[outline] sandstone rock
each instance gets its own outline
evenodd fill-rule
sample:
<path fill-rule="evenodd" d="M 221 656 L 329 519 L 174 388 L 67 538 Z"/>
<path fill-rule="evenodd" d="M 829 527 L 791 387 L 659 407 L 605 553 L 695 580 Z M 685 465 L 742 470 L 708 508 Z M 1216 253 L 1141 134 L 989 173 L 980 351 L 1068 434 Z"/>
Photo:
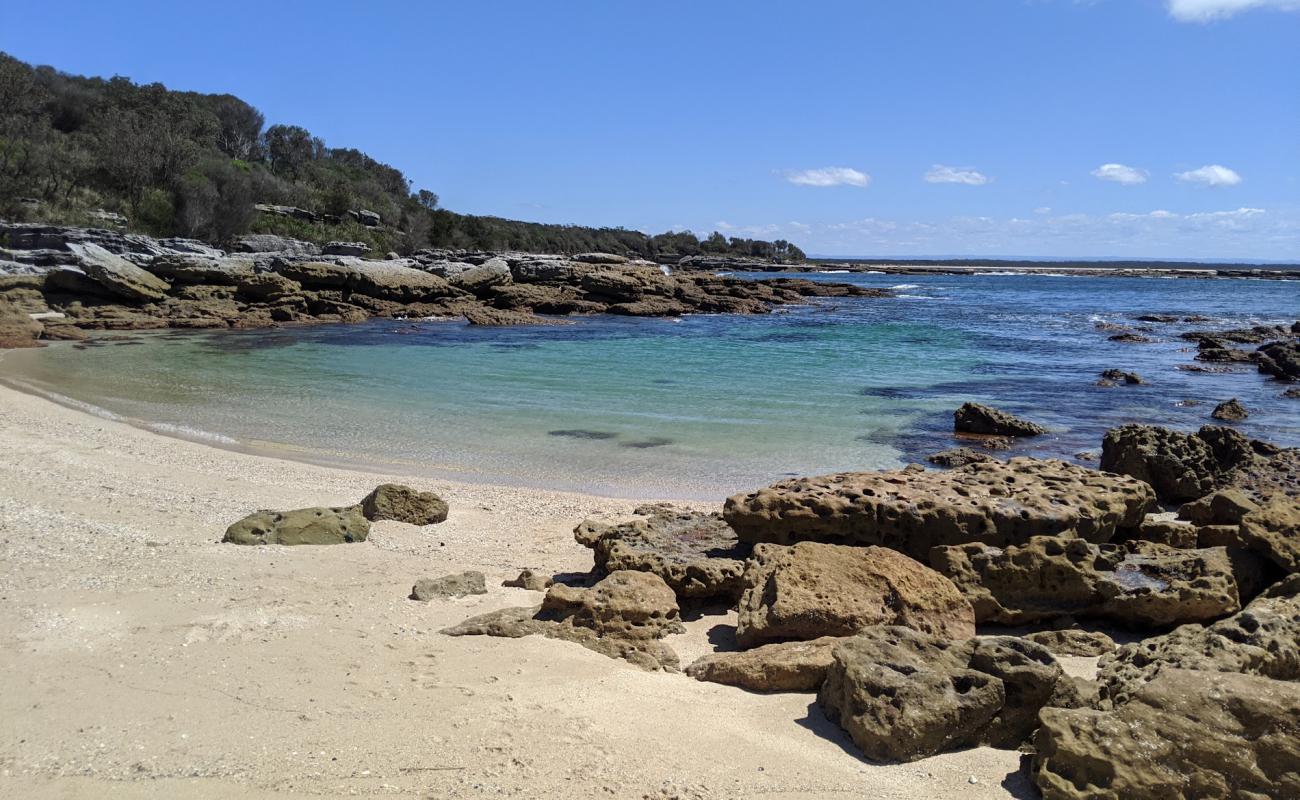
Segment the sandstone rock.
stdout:
<path fill-rule="evenodd" d="M 1144 383 L 1143 379 L 1136 373 L 1115 369 L 1107 369 L 1101 373 L 1101 379 L 1105 381 L 1109 381 L 1115 384 L 1139 385 Z"/>
<path fill-rule="evenodd" d="M 442 631 L 446 636 L 487 635 L 514 638 L 530 635 L 538 635 L 575 642 L 610 657 L 624 659 L 644 669 L 677 671 L 679 659 L 669 646 L 658 640 L 666 634 L 683 632 L 673 591 L 657 576 L 642 572 L 620 571 L 611 574 L 589 589 L 573 588 L 558 584 L 550 588 L 541 606 L 529 608 L 509 608 L 476 617 Z"/>
<path fill-rule="evenodd" d="M 69 250 L 77 256 L 80 268 L 83 273 L 112 293 L 130 300 L 144 302 L 162 300 L 170 287 L 168 283 L 121 257 L 93 243 L 67 244 Z"/>
<path fill-rule="evenodd" d="M 354 292 L 371 297 L 387 299 L 405 303 L 424 301 L 456 294 L 447 281 L 435 275 L 399 264 L 384 262 L 359 262 L 347 268 L 346 285 Z"/>
<path fill-rule="evenodd" d="M 543 317 L 530 313 L 503 310 L 484 307 L 463 310 L 463 315 L 471 325 L 494 326 L 549 325 L 567 324 L 560 321 Z"/>
<path fill-rule="evenodd" d="M 321 545 L 360 542 L 365 540 L 369 533 L 369 523 L 363 515 L 360 506 L 345 507 L 314 507 L 280 512 L 263 510 L 254 513 L 231 525 L 224 535 L 223 542 L 246 545 L 280 544 L 285 545 Z"/>
<path fill-rule="evenodd" d="M 1032 773 L 1045 800 L 1126 800 L 1130 798 L 1275 798 L 1300 796 L 1300 685 L 1250 675 L 1225 675 L 1170 669 L 1140 689 L 1129 702 L 1114 710 L 1044 708 L 1036 740 Z"/>
<path fill-rule="evenodd" d="M 307 257 L 321 255 L 321 248 L 316 244 L 270 234 L 246 234 L 237 238 L 235 248 L 238 252 L 253 253 L 272 253 Z"/>
<path fill-rule="evenodd" d="M 1190 434 L 1153 426 L 1127 425 L 1107 431 L 1104 438 L 1101 465 L 1102 470 L 1133 476 L 1152 486 L 1160 499 L 1170 502 L 1181 502 L 1196 499 L 1213 491 L 1223 474 L 1251 457 L 1248 444 L 1244 453 L 1239 445 L 1234 446 L 1219 430 L 1207 427 L 1196 433 Z"/>
<path fill-rule="evenodd" d="M 436 578 L 423 578 L 418 580 L 412 588 L 410 599 L 420 601 L 429 601 L 436 598 L 454 598 L 487 593 L 484 573 L 475 571 L 467 571 Z"/>
<path fill-rule="evenodd" d="M 237 290 L 239 294 L 251 300 L 262 302 L 275 302 L 298 296 L 302 290 L 301 284 L 277 273 L 265 272 L 253 274 L 238 280 Z"/>
<path fill-rule="evenodd" d="M 962 405 L 954 414 L 954 429 L 960 433 L 1022 437 L 1030 437 L 1044 434 L 1048 431 L 1042 426 L 991 407 L 969 402 Z"/>
<path fill-rule="evenodd" d="M 1300 501 L 1278 494 L 1264 507 L 1251 510 L 1240 519 L 1240 535 L 1241 545 L 1259 554 L 1290 574 L 1300 573 Z"/>
<path fill-rule="evenodd" d="M 492 258 L 480 265 L 459 273 L 450 280 L 453 285 L 480 297 L 487 297 L 492 294 L 491 290 L 495 287 L 503 286 L 512 282 L 513 278 L 509 267 L 506 261 L 500 258 Z"/>
<path fill-rule="evenodd" d="M 1049 704 L 1078 704 L 1073 684 L 1064 680 L 1061 668 L 1045 648 L 1017 637 L 987 637 L 956 642 L 915 632 L 907 627 L 877 627 L 836 644 L 817 700 L 830 720 L 839 723 L 870 760 L 911 761 L 954 749 L 978 745 L 1015 748 L 1037 728 L 1038 710 Z"/>
<path fill-rule="evenodd" d="M 532 311 L 543 314 L 597 313 L 604 310 L 606 305 L 582 299 L 581 293 L 573 286 L 551 286 L 536 284 L 508 284 L 493 287 L 491 291 L 493 304 L 499 308 L 518 311 Z"/>
<path fill-rule="evenodd" d="M 1242 673 L 1289 681 L 1300 681 L 1300 577 L 1293 575 L 1263 593 L 1238 613 L 1207 626 L 1192 624 L 1181 626 L 1166 634 L 1123 646 L 1100 661 L 1098 675 L 1104 699 L 1115 705 L 1124 703 L 1143 686 L 1167 668 L 1185 669 L 1219 673 Z"/>
<path fill-rule="evenodd" d="M 1108 337 L 1108 340 L 1123 343 L 1149 343 L 1153 340 L 1148 337 L 1137 333 L 1129 332 L 1125 332 L 1112 335 Z"/>
<path fill-rule="evenodd" d="M 849 547 L 804 541 L 791 547 L 767 544 L 757 545 L 744 573 L 745 588 L 738 605 L 737 642 L 744 648 L 771 641 L 816 639 L 825 636 L 849 636 L 871 626 L 900 625 L 953 640 L 975 636 L 975 618 L 969 604 L 946 578 L 903 554 L 883 547 Z"/>
<path fill-rule="evenodd" d="M 1236 398 L 1232 398 L 1217 405 L 1211 414 L 1212 418 L 1223 421 L 1240 421 L 1246 419 L 1249 415 L 1247 409 Z"/>
<path fill-rule="evenodd" d="M 928 456 L 926 460 L 938 466 L 948 468 L 964 466 L 968 464 L 992 461 L 996 460 L 993 456 L 967 447 L 961 447 L 941 451 Z"/>
<path fill-rule="evenodd" d="M 297 282 L 310 289 L 340 289 L 347 286 L 353 273 L 351 269 L 340 264 L 312 261 L 275 261 L 275 272 Z"/>
<path fill-rule="evenodd" d="M 1065 616 L 1108 619 L 1128 626 L 1145 627 L 1214 619 L 1240 610 L 1243 590 L 1238 584 L 1237 567 L 1225 548 L 1186 550 L 1134 540 L 1120 545 L 1095 545 L 1080 538 L 1032 537 L 1026 544 L 1002 549 L 977 543 L 933 549 L 930 564 L 954 583 L 971 604 L 979 623 L 1030 624 Z"/>
<path fill-rule="evenodd" d="M 0 301 L 0 349 L 41 347 L 39 339 L 43 331 L 43 324 L 32 319 L 30 314 L 7 301 Z"/>
<path fill-rule="evenodd" d="M 152 260 L 147 267 L 148 271 L 173 283 L 235 285 L 254 275 L 254 262 L 249 259 L 203 256 L 205 255 L 172 255 L 160 256 Z"/>
<path fill-rule="evenodd" d="M 370 247 L 366 242 L 360 242 L 330 241 L 322 248 L 322 252 L 327 255 L 362 256 L 369 251 Z"/>
<path fill-rule="evenodd" d="M 832 648 L 843 639 L 836 637 L 823 637 L 809 641 L 797 641 L 767 644 L 743 652 L 722 652 L 705 655 L 686 668 L 685 672 L 698 680 L 719 683 L 757 692 L 802 692 L 815 691 L 821 684 L 832 661 Z"/>
<path fill-rule="evenodd" d="M 1023 543 L 1032 536 L 1070 532 L 1095 543 L 1109 540 L 1118 529 L 1136 528 L 1155 501 L 1151 488 L 1139 481 L 1058 461 L 1016 458 L 1009 461 L 972 464 L 946 472 L 908 471 L 849 473 L 788 480 L 749 494 L 729 497 L 723 513 L 742 541 L 788 543 L 809 540 L 848 544 L 883 545 L 928 562 L 930 547 L 980 541 L 993 546 Z"/>
<path fill-rule="evenodd" d="M 653 297 L 632 302 L 626 302 L 610 304 L 607 309 L 609 313 L 631 316 L 650 317 L 658 317 L 679 316 L 690 311 L 690 308 L 674 299 Z"/>
<path fill-rule="evenodd" d="M 600 269 L 592 265 L 577 263 L 568 260 L 546 259 L 537 258 L 516 263 L 511 265 L 511 273 L 516 282 L 528 284 L 539 283 L 561 283 L 570 284 L 578 282 L 582 276 Z"/>
<path fill-rule="evenodd" d="M 392 520 L 423 526 L 442 522 L 447 519 L 449 508 L 447 503 L 434 493 L 419 491 L 408 486 L 392 483 L 379 485 L 361 501 L 361 508 L 366 518 L 371 521 Z"/>
<path fill-rule="evenodd" d="M 532 591 L 544 591 L 554 584 L 554 578 L 531 569 L 522 569 L 517 578 L 504 580 L 501 586 L 506 587 L 521 588 Z"/>
<path fill-rule="evenodd" d="M 581 276 L 581 287 L 588 293 L 615 303 L 633 302 L 644 299 L 646 295 L 672 296 L 676 287 L 674 279 L 655 268 L 632 268 L 598 270 Z"/>
<path fill-rule="evenodd" d="M 1259 371 L 1273 376 L 1282 380 L 1300 380 L 1300 340 L 1274 342 L 1263 345 L 1256 351 Z"/>
<path fill-rule="evenodd" d="M 1101 656 L 1116 650 L 1116 643 L 1107 635 L 1099 631 L 1088 631 L 1077 629 L 1062 629 L 1043 631 L 1028 634 L 1023 638 L 1043 646 L 1056 655 L 1087 657 Z"/>
<path fill-rule="evenodd" d="M 572 256 L 572 260 L 583 263 L 607 265 L 618 264 L 623 264 L 628 261 L 628 257 L 607 253 L 583 253 Z"/>
<path fill-rule="evenodd" d="M 1180 507 L 1178 517 L 1199 525 L 1236 525 L 1241 523 L 1243 517 L 1260 507 L 1240 489 L 1230 487 L 1213 493 Z"/>
<path fill-rule="evenodd" d="M 1193 549 L 1199 546 L 1210 546 L 1200 544 L 1198 527 L 1185 521 L 1156 519 L 1149 516 L 1143 521 L 1132 535 L 1133 539 L 1161 544 L 1183 549 Z"/>
<path fill-rule="evenodd" d="M 659 576 L 674 590 L 679 601 L 696 601 L 710 599 L 736 600 L 745 586 L 742 577 L 750 547 L 739 542 L 733 530 L 717 515 L 669 508 L 645 509 L 649 513 L 641 518 L 613 526 L 586 521 L 575 528 L 575 539 L 593 549 L 596 570 L 604 572 L 631 570 L 649 572 Z"/>

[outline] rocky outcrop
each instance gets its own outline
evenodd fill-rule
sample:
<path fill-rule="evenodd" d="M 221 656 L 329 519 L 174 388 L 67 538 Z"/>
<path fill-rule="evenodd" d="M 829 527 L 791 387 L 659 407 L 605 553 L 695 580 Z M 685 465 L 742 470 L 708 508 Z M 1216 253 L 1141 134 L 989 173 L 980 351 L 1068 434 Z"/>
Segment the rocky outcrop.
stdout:
<path fill-rule="evenodd" d="M 1300 681 L 1300 578 L 1294 575 L 1264 592 L 1238 613 L 1209 625 L 1183 625 L 1166 634 L 1123 646 L 1100 661 L 1098 675 L 1103 698 L 1114 705 L 1122 704 L 1163 671 L 1169 669 L 1185 669 L 1216 673 L 1242 673 L 1289 681 Z"/>
<path fill-rule="evenodd" d="M 938 466 L 948 468 L 964 466 L 968 464 L 992 461 L 996 460 L 992 455 L 966 447 L 961 447 L 941 451 L 928 456 L 926 460 Z"/>
<path fill-rule="evenodd" d="M 0 302 L 0 348 L 26 348 L 42 346 L 39 340 L 44 330 L 41 323 L 33 320 L 28 312 L 8 302 Z"/>
<path fill-rule="evenodd" d="M 321 247 L 315 244 L 270 234 L 247 234 L 239 237 L 236 241 L 235 250 L 244 253 L 272 253 L 286 255 L 308 257 L 321 255 Z"/>
<path fill-rule="evenodd" d="M 1300 340 L 1294 340 L 1273 342 L 1261 346 L 1256 352 L 1259 371 L 1272 376 L 1281 380 L 1300 381 Z"/>
<path fill-rule="evenodd" d="M 1034 746 L 1033 777 L 1045 800 L 1121 800 L 1136 798 L 1282 798 L 1300 795 L 1300 684 L 1241 674 L 1221 675 L 1171 668 L 1143 687 L 1125 704 L 1114 710 L 1044 708 Z"/>
<path fill-rule="evenodd" d="M 736 600 L 745 586 L 742 577 L 751 547 L 739 542 L 735 533 L 718 514 L 688 511 L 666 507 L 650 507 L 640 518 L 615 525 L 607 525 L 589 520 L 575 528 L 575 539 L 592 549 L 597 573 L 630 570 L 649 572 L 659 576 L 674 590 L 679 601 Z"/>
<path fill-rule="evenodd" d="M 1111 637 L 1099 631 L 1090 631 L 1073 628 L 1042 631 L 1027 634 L 1024 638 L 1046 648 L 1055 655 L 1062 656 L 1092 657 L 1104 655 L 1116 650 L 1116 644 Z"/>
<path fill-rule="evenodd" d="M 868 758 L 885 761 L 911 761 L 955 749 L 979 745 L 1009 748 L 1017 747 L 1038 727 L 1038 711 L 1048 705 L 1074 706 L 1079 702 L 1076 691 L 1047 649 L 1017 637 L 1002 636 L 953 641 L 921 634 L 904 627 L 880 627 L 843 641 L 832 648 L 832 661 L 817 699 L 830 721 L 838 722 Z"/>
<path fill-rule="evenodd" d="M 1117 369 L 1107 369 L 1101 373 L 1100 381 L 1108 385 L 1117 385 L 1121 384 L 1132 385 L 1140 385 L 1144 383 L 1143 379 L 1136 373 Z"/>
<path fill-rule="evenodd" d="M 1241 545 L 1265 558 L 1289 574 L 1300 574 L 1300 502 L 1278 494 L 1265 506 L 1248 511 L 1240 520 L 1239 539 Z"/>
<path fill-rule="evenodd" d="M 1196 433 L 1184 433 L 1160 427 L 1144 425 L 1127 425 L 1107 431 L 1103 438 L 1101 469 L 1134 477 L 1152 486 L 1161 500 L 1175 502 L 1194 500 L 1213 491 L 1223 475 L 1254 456 L 1247 443 L 1238 433 L 1239 442 L 1231 438 L 1235 432 L 1224 434 L 1222 429 L 1207 427 Z"/>
<path fill-rule="evenodd" d="M 964 639 L 975 635 L 975 617 L 969 604 L 947 578 L 899 552 L 881 547 L 854 547 L 805 542 L 790 546 L 757 544 L 744 574 L 745 589 L 738 603 L 737 641 L 743 648 L 774 641 L 815 639 L 826 636 L 849 636 L 874 625 L 901 625 L 949 639 Z"/>
<path fill-rule="evenodd" d="M 685 672 L 698 680 L 723 684 L 757 692 L 813 692 L 821 685 L 832 662 L 832 648 L 843 639 L 836 637 L 823 637 L 807 641 L 797 641 L 766 644 L 746 651 L 713 653 L 703 656 L 686 668 Z"/>
<path fill-rule="evenodd" d="M 125 259 L 93 243 L 68 244 L 68 249 L 78 257 L 81 271 L 91 280 L 103 287 L 110 293 L 134 301 L 154 301 L 163 299 L 170 287 L 168 283 Z"/>
<path fill-rule="evenodd" d="M 532 569 L 524 568 L 516 578 L 506 580 L 502 582 L 502 587 L 520 588 L 532 591 L 544 591 L 555 583 L 553 578 L 549 576 Z"/>
<path fill-rule="evenodd" d="M 467 571 L 436 578 L 420 578 L 413 587 L 409 599 L 426 602 L 438 598 L 456 598 L 487 593 L 484 573 L 476 571 Z"/>
<path fill-rule="evenodd" d="M 1232 398 L 1217 405 L 1211 413 L 1211 417 L 1217 420 L 1224 421 L 1241 421 L 1246 419 L 1249 415 L 1248 411 L 1242 403 L 1236 398 Z"/>
<path fill-rule="evenodd" d="M 1058 461 L 1016 458 L 1006 462 L 977 463 L 944 472 L 908 470 L 852 473 L 793 479 L 728 499 L 723 513 L 742 541 L 783 543 L 809 541 L 890 547 L 927 563 L 931 547 L 979 541 L 997 547 L 1026 542 L 1031 536 L 1060 534 L 1069 531 L 1088 541 L 1107 542 L 1118 530 L 1135 528 L 1155 501 L 1151 487 L 1137 480 Z"/>
<path fill-rule="evenodd" d="M 982 404 L 967 402 L 954 413 L 954 428 L 957 433 L 1020 437 L 1030 437 L 1045 434 L 1047 429 L 1036 423 L 1024 420 L 1008 413 Z"/>
<path fill-rule="evenodd" d="M 1157 627 L 1186 622 L 1212 620 L 1240 610 L 1243 597 L 1259 587 L 1259 565 L 1232 558 L 1225 547 L 1186 550 L 1143 541 L 1132 541 L 1119 545 L 1096 545 L 1079 538 L 1033 537 L 1026 544 L 997 548 L 977 543 L 935 548 L 931 556 L 931 566 L 950 579 L 971 603 L 977 623 L 1030 624 L 1066 616 L 1106 619 L 1130 627 Z"/>
<path fill-rule="evenodd" d="M 634 571 L 620 571 L 612 573 L 590 588 L 574 588 L 559 584 L 551 586 L 539 607 L 509 608 L 475 617 L 441 632 L 449 636 L 484 635 L 514 638 L 535 635 L 575 642 L 610 657 L 624 659 L 644 669 L 677 671 L 680 662 L 673 650 L 661 640 L 664 635 L 683 632 L 673 591 L 656 575 Z"/>
<path fill-rule="evenodd" d="M 435 493 L 419 491 L 403 484 L 381 484 L 362 500 L 361 507 L 366 518 L 371 521 L 392 520 L 423 526 L 436 524 L 447 520 L 449 505 Z"/>
<path fill-rule="evenodd" d="M 369 536 L 369 523 L 358 506 L 344 507 L 316 507 L 285 511 L 258 511 L 232 524 L 226 531 L 223 542 L 245 545 L 322 545 L 361 542 Z"/>
<path fill-rule="evenodd" d="M 451 285 L 482 298 L 490 297 L 494 288 L 510 284 L 513 280 L 511 271 L 506 261 L 500 258 L 492 258 L 482 264 L 460 272 L 450 279 Z"/>

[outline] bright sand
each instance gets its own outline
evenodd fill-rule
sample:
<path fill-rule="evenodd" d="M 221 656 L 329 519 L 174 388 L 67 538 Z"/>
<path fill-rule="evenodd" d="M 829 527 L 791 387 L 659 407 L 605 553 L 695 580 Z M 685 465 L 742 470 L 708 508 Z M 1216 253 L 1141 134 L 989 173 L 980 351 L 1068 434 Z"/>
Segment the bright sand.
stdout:
<path fill-rule="evenodd" d="M 758 695 L 673 674 L 648 673 L 569 643 L 536 638 L 444 637 L 437 630 L 493 608 L 537 603 L 542 595 L 499 585 L 523 566 L 555 572 L 588 570 L 592 556 L 572 539 L 571 527 L 590 514 L 625 515 L 636 503 L 592 496 L 371 474 L 231 452 L 161 436 L 0 386 L 0 796 L 17 798 L 440 797 L 691 798 L 968 798 L 1033 796 L 1014 752 L 980 748 L 901 765 L 871 765 L 817 708 L 813 694 Z M 240 547 L 218 543 L 227 524 L 256 509 L 350 504 L 387 479 L 437 491 L 452 505 L 448 522 L 424 529 L 393 522 L 376 522 L 366 543 L 328 547 Z M 466 569 L 487 573 L 488 595 L 425 604 L 406 599 L 414 580 Z M 688 622 L 688 634 L 670 639 L 686 664 L 729 636 L 735 616 L 716 613 Z"/>

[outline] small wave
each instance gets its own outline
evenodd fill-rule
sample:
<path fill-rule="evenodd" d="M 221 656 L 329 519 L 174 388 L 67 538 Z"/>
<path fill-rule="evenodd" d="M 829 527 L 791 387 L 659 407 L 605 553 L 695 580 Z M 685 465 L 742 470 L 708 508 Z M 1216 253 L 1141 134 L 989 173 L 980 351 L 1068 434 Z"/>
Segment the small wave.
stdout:
<path fill-rule="evenodd" d="M 818 273 L 821 274 L 848 274 L 850 270 L 842 269 L 834 269 L 832 270 L 819 270 Z"/>
<path fill-rule="evenodd" d="M 869 271 L 864 271 L 860 274 L 873 275 L 882 275 L 887 274 L 886 272 L 877 270 L 867 270 Z"/>
<path fill-rule="evenodd" d="M 889 287 L 890 289 L 895 290 L 904 290 L 917 289 L 921 287 L 917 284 L 905 283 L 904 284 L 900 284 Z"/>
<path fill-rule="evenodd" d="M 941 299 L 931 296 L 904 294 L 895 295 L 896 299 L 905 299 L 928 300 L 932 300 Z"/>
<path fill-rule="evenodd" d="M 102 407 L 85 402 L 54 392 L 33 387 L 29 387 L 42 396 L 57 403 L 106 420 L 119 421 L 123 420 L 121 416 Z"/>
<path fill-rule="evenodd" d="M 1017 276 L 1025 273 L 1010 271 L 989 271 L 987 272 L 981 272 L 976 274 L 987 276 Z"/>
<path fill-rule="evenodd" d="M 156 432 L 178 437 L 214 443 L 231 445 L 239 443 L 236 439 L 224 435 L 187 426 L 164 423 L 147 423 L 146 427 Z"/>

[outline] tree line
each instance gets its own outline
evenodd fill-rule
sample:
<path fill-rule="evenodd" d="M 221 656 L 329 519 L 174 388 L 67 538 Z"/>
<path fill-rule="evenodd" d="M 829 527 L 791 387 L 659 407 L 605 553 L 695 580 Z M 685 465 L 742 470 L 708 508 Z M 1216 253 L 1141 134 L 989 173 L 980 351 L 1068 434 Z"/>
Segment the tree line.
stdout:
<path fill-rule="evenodd" d="M 244 232 L 275 233 L 313 241 L 340 239 L 365 241 L 378 251 L 408 252 L 427 247 L 569 253 L 599 251 L 653 258 L 708 254 L 742 256 L 781 262 L 803 262 L 805 253 L 789 242 L 727 238 L 717 231 L 702 240 L 687 230 L 650 236 L 634 230 L 534 223 L 457 213 L 441 208 L 436 193 L 418 188 L 398 169 L 351 148 L 332 148 L 300 125 L 267 125 L 262 112 L 237 97 L 168 90 L 163 84 L 137 84 L 124 77 L 100 78 L 69 75 L 47 66 L 31 66 L 0 51 L 0 215 L 15 219 L 34 217 L 71 224 L 90 224 L 92 209 L 123 213 L 132 229 L 160 236 L 186 236 L 225 245 Z M 292 206 L 313 211 L 317 220 L 258 214 L 255 204 Z M 377 213 L 384 224 L 373 228 L 348 215 L 362 209 Z"/>

